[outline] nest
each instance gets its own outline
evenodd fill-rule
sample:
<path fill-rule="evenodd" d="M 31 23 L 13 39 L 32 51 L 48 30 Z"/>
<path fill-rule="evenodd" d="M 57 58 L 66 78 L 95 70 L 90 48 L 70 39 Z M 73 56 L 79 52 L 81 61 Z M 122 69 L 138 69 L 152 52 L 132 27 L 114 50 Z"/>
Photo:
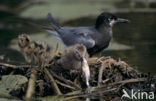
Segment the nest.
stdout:
<path fill-rule="evenodd" d="M 40 97 L 40 99 L 44 99 L 44 97 L 52 95 L 58 95 L 65 100 L 70 100 L 76 98 L 82 98 L 86 97 L 93 98 L 91 97 L 98 98 L 103 98 L 106 100 L 112 100 L 118 98 L 123 94 L 122 89 L 130 90 L 133 89 L 139 89 L 141 90 L 150 92 L 151 91 L 155 92 L 155 90 L 156 78 L 148 73 L 142 73 L 129 66 L 126 62 L 122 61 L 121 60 L 117 61 L 110 57 L 102 57 L 98 58 L 89 58 L 88 61 L 90 69 L 91 75 L 90 82 L 91 88 L 87 88 L 85 84 L 85 81 L 81 73 L 77 72 L 72 73 L 68 70 L 66 70 L 58 65 L 57 65 L 54 60 L 50 65 L 44 67 L 42 70 L 37 66 L 26 65 L 22 66 L 11 65 L 11 64 L 0 63 L 0 66 L 1 76 L 5 75 L 9 75 L 10 73 L 13 75 L 22 75 L 28 78 L 30 80 L 22 86 L 17 89 L 10 92 L 10 95 L 17 98 L 22 99 L 32 99 Z M 60 54 L 59 53 L 55 59 L 59 58 Z"/>

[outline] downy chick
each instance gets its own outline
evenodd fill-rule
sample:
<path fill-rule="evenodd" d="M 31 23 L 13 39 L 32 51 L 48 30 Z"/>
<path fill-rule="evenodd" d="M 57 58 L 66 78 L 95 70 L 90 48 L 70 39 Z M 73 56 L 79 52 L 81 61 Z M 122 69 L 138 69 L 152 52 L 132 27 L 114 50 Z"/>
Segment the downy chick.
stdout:
<path fill-rule="evenodd" d="M 24 56 L 26 61 L 29 63 L 41 66 L 42 67 L 48 64 L 50 64 L 48 63 L 52 60 L 53 54 L 53 49 L 46 44 L 46 43 L 38 41 L 32 41 L 30 37 L 28 35 L 24 34 L 20 35 L 19 36 L 19 43 L 18 41 L 19 46 L 21 49 L 22 53 Z"/>
<path fill-rule="evenodd" d="M 65 69 L 72 71 L 76 70 L 77 71 L 82 72 L 85 77 L 86 81 L 87 88 L 88 87 L 90 87 L 89 82 L 90 76 L 90 72 L 87 60 L 88 58 L 88 54 L 86 50 L 86 47 L 84 45 L 80 44 L 76 44 L 76 45 L 70 47 L 66 49 L 61 57 L 57 62 L 59 64 Z"/>
<path fill-rule="evenodd" d="M 33 60 L 33 56 L 32 52 L 33 54 L 34 45 L 31 39 L 28 35 L 24 34 L 20 35 L 18 37 L 18 44 L 21 50 L 22 54 L 23 54 L 25 59 L 28 63 L 32 63 L 34 59 Z"/>
<path fill-rule="evenodd" d="M 86 57 L 87 59 L 88 55 L 86 49 L 86 47 L 84 45 L 80 44 L 76 44 L 76 45 L 68 47 L 63 53 L 60 58 L 61 59 L 57 60 L 57 63 L 63 67 L 64 69 L 69 70 L 79 70 L 77 71 L 81 70 L 82 62 L 82 57 Z"/>

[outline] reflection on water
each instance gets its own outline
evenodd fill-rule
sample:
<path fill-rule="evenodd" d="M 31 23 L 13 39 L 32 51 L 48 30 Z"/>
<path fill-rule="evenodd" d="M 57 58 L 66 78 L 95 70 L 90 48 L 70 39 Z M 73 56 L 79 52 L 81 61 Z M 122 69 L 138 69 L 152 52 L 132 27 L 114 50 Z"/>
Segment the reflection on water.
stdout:
<path fill-rule="evenodd" d="M 134 67 L 137 67 L 140 71 L 147 72 L 151 72 L 154 74 L 156 74 L 156 67 L 155 69 L 156 64 L 155 59 L 156 61 L 156 33 L 155 35 L 156 29 L 155 30 L 156 24 L 156 14 L 152 13 L 154 14 L 148 13 L 149 14 L 143 13 L 131 13 L 127 14 L 117 14 L 118 16 L 122 16 L 122 18 L 126 18 L 132 21 L 131 22 L 130 24 L 118 24 L 114 26 L 114 40 L 119 43 L 130 46 L 133 46 L 134 48 L 129 50 L 125 49 L 127 50 L 105 50 L 103 53 L 103 55 L 107 56 L 111 56 L 117 59 L 121 58 L 120 59 L 125 61 L 129 64 Z M 9 61 L 12 61 L 17 60 L 16 62 L 22 58 L 21 53 L 20 55 L 17 51 L 4 48 L 1 48 L 0 52 L 0 56 L 3 55 L 4 55 L 5 59 L 3 60 L 7 61 L 9 58 Z M 75 20 L 67 22 L 64 23 L 67 25 L 78 26 L 87 25 L 91 25 L 94 23 L 95 19 L 96 18 L 84 17 L 86 18 L 77 19 L 77 21 Z M 1 42 L 4 42 L 3 38 L 4 39 L 12 36 L 11 32 L 5 31 L 1 35 L 3 41 Z M 39 37 L 46 41 L 49 38 L 43 38 L 43 36 L 41 36 Z M 49 42 L 52 43 L 56 42 L 54 40 L 54 42 L 50 40 Z M 10 35 L 8 36 L 7 32 L 8 33 L 10 33 Z M 44 32 L 44 34 L 49 34 L 45 32 Z M 117 46 L 118 45 L 114 45 L 113 47 Z M 10 39 L 12 38 L 7 38 Z M 84 21 L 85 19 L 85 23 Z M 9 52 L 9 56 L 8 54 Z"/>

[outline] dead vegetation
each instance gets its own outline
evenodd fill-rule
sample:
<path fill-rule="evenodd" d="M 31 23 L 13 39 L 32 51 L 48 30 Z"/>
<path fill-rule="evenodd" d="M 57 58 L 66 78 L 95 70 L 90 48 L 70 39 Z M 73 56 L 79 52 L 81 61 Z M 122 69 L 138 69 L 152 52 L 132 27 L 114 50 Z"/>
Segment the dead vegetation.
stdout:
<path fill-rule="evenodd" d="M 122 90 L 123 88 L 128 90 L 133 89 L 140 89 L 144 90 L 153 91 L 155 92 L 155 87 L 151 85 L 155 85 L 155 77 L 145 73 L 141 73 L 135 70 L 126 63 L 123 61 L 117 61 L 112 58 L 108 57 L 100 57 L 102 58 L 93 59 L 91 59 L 95 61 L 90 61 L 89 65 L 91 73 L 91 77 L 90 82 L 91 88 L 86 88 L 85 81 L 80 73 L 70 73 L 70 71 L 64 69 L 53 62 L 50 66 L 44 67 L 43 71 L 41 71 L 37 69 L 39 67 L 25 66 L 18 66 L 7 64 L 0 63 L 1 76 L 5 75 L 9 75 L 12 71 L 14 71 L 13 75 L 18 74 L 23 75 L 29 78 L 29 82 L 25 84 L 26 85 L 22 87 L 16 91 L 14 91 L 14 97 L 17 97 L 23 99 L 30 99 L 33 97 L 43 97 L 53 95 L 64 95 L 64 97 L 63 98 L 67 100 L 79 97 L 95 96 L 95 99 L 98 95 L 99 96 L 108 100 L 113 99 L 122 95 Z M 21 94 L 22 92 L 22 96 L 20 96 Z"/>

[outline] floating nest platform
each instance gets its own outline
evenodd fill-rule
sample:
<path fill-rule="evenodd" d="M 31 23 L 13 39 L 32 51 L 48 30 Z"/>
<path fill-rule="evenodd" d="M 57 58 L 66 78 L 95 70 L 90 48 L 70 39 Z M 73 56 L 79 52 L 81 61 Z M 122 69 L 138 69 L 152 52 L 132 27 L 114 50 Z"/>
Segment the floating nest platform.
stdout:
<path fill-rule="evenodd" d="M 12 96 L 8 96 L 0 95 L 1 97 L 12 98 L 30 100 L 44 100 L 48 98 L 52 99 L 63 100 L 79 99 L 80 100 L 88 98 L 94 99 L 98 99 L 101 98 L 107 101 L 120 99 L 123 93 L 122 90 L 125 89 L 126 91 L 130 91 L 131 89 L 140 90 L 148 92 L 155 92 L 156 77 L 151 75 L 150 73 L 142 73 L 129 66 L 126 62 L 119 60 L 117 61 L 110 57 L 102 57 L 98 58 L 94 57 L 96 58 L 89 58 L 88 62 L 89 64 L 91 74 L 90 83 L 91 87 L 89 88 L 86 87 L 85 80 L 82 75 L 81 73 L 73 73 L 67 70 L 65 70 L 54 62 L 48 66 L 44 67 L 41 71 L 38 66 L 25 65 L 19 66 L 9 64 L 1 63 L 0 64 L 0 76 L 2 77 L 5 75 L 21 75 L 27 78 L 29 82 L 26 82 L 18 87 L 18 89 L 14 89 L 8 93 Z M 51 96 L 52 97 L 47 97 L 47 96 Z"/>

